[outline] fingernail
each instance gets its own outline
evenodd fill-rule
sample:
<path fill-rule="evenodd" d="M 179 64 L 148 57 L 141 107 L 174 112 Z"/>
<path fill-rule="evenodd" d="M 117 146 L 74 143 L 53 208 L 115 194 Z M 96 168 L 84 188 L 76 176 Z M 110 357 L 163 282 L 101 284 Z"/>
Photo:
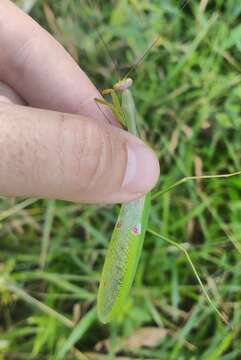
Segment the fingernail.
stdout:
<path fill-rule="evenodd" d="M 159 163 L 153 151 L 143 144 L 135 142 L 129 142 L 127 145 L 127 163 L 126 170 L 124 178 L 122 185 L 122 191 L 129 193 L 145 193 L 149 191 L 153 188 L 157 181 L 159 174 Z"/>

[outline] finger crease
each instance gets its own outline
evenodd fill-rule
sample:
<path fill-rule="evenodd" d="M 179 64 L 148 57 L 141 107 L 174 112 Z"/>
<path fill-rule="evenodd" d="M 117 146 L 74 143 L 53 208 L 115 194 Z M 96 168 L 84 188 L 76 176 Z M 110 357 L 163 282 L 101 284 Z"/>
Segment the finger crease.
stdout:
<path fill-rule="evenodd" d="M 105 139 L 104 141 L 105 136 L 101 131 L 102 135 L 101 133 L 100 147 L 100 151 L 98 151 L 98 154 L 95 167 L 94 168 L 93 173 L 91 177 L 90 186 L 89 184 L 88 188 L 91 188 L 96 182 L 102 171 L 102 163 L 104 158 L 105 144 Z"/>

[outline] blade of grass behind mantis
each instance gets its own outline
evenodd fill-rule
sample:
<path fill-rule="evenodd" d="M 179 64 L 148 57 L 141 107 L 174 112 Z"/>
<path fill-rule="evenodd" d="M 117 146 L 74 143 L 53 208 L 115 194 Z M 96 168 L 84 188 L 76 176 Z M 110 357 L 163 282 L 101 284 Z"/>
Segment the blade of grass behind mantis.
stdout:
<path fill-rule="evenodd" d="M 75 327 L 64 344 L 62 348 L 57 355 L 57 359 L 66 359 L 67 354 L 72 348 L 82 337 L 89 328 L 97 318 L 96 308 L 94 307 L 86 313 Z"/>
<path fill-rule="evenodd" d="M 153 235 L 176 247 L 183 252 L 187 260 L 190 265 L 195 276 L 208 303 L 210 304 L 213 309 L 219 316 L 224 322 L 227 325 L 231 326 L 231 325 L 228 320 L 227 315 L 219 310 L 210 297 L 195 267 L 190 256 L 185 248 L 180 244 L 166 237 L 161 235 L 155 231 L 151 229 L 147 229 L 147 233 L 148 232 Z"/>
<path fill-rule="evenodd" d="M 55 200 L 50 200 L 48 203 L 43 230 L 43 234 L 41 242 L 41 250 L 39 260 L 39 264 L 41 269 L 44 269 L 46 263 L 50 237 L 50 233 L 52 228 L 55 212 L 56 207 L 55 206 Z"/>
<path fill-rule="evenodd" d="M 241 175 L 241 171 L 238 171 L 236 172 L 224 174 L 212 175 L 193 176 L 188 176 L 184 177 L 173 184 L 157 192 L 152 196 L 152 200 L 153 200 L 169 191 L 174 188 L 182 184 L 191 180 L 197 180 L 216 179 L 227 178 L 236 176 Z"/>
<path fill-rule="evenodd" d="M 21 202 L 16 204 L 16 205 L 9 209 L 5 210 L 0 213 L 0 221 L 2 221 L 14 215 L 25 208 L 31 205 L 37 201 L 39 200 L 37 199 L 27 199 Z"/>
<path fill-rule="evenodd" d="M 74 325 L 73 321 L 70 320 L 63 315 L 59 313 L 45 304 L 31 296 L 27 292 L 22 289 L 18 287 L 13 283 L 9 281 L 4 279 L 0 279 L 0 286 L 4 287 L 31 305 L 39 309 L 39 310 L 52 317 L 59 321 L 66 326 L 72 328 Z"/>

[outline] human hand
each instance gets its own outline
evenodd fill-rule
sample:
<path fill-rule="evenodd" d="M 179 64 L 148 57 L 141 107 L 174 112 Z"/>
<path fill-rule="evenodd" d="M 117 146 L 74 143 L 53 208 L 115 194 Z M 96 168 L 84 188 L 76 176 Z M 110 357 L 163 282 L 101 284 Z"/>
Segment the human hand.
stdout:
<path fill-rule="evenodd" d="M 100 97 L 98 91 L 71 57 L 45 30 L 8 0 L 1 0 L 0 7 L 0 146 L 0 194 L 4 196 L 16 196 L 54 198 L 86 203 L 104 203 L 127 202 L 138 197 L 151 189 L 156 182 L 159 174 L 159 165 L 155 155 L 142 141 L 116 126 L 116 122 L 112 115 L 107 114 L 113 125 L 109 124 L 106 118 L 96 105 L 94 98 Z"/>

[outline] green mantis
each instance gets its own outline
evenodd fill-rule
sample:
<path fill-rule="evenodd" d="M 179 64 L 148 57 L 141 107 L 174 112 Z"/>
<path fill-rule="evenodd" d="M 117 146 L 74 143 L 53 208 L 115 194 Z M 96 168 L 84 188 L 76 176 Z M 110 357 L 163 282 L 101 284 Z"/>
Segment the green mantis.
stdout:
<path fill-rule="evenodd" d="M 122 205 L 112 236 L 108 250 L 101 277 L 97 300 L 97 306 L 99 319 L 104 323 L 112 320 L 117 314 L 130 291 L 131 286 L 133 282 L 140 257 L 144 239 L 148 221 L 150 206 L 150 193 L 144 196 L 127 204 Z M 132 80 L 129 78 L 121 81 L 114 86 L 114 90 L 110 90 L 114 105 L 113 110 L 121 122 L 126 125 L 129 131 L 135 135 L 138 135 L 136 123 L 136 112 L 133 98 L 128 87 L 132 85 Z M 122 106 L 120 106 L 119 100 L 114 91 L 118 90 L 122 92 Z"/>

